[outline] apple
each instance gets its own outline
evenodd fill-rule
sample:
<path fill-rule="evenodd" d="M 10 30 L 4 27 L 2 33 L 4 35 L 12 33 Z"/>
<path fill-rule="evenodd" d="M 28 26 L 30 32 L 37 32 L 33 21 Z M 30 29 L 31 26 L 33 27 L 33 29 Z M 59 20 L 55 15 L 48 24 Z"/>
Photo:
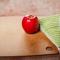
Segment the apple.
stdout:
<path fill-rule="evenodd" d="M 26 33 L 32 34 L 38 32 L 40 28 L 39 25 L 40 27 L 39 22 L 37 17 L 32 15 L 27 15 L 29 16 L 24 16 L 22 20 L 22 26 Z"/>

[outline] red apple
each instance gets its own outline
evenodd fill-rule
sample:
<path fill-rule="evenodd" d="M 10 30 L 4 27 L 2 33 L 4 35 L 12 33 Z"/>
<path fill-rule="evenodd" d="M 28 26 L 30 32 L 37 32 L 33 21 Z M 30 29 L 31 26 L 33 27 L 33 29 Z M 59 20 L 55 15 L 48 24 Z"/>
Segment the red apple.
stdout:
<path fill-rule="evenodd" d="M 22 24 L 23 28 L 25 31 L 26 32 L 32 34 L 38 32 L 40 28 L 39 27 L 39 22 L 37 17 L 35 16 L 30 15 L 28 16 L 23 17 Z"/>

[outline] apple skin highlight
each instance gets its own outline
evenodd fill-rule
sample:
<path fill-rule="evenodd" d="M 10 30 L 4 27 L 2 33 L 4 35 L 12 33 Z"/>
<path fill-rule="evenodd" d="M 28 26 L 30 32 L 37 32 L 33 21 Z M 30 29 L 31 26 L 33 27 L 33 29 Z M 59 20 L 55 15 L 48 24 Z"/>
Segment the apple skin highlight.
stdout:
<path fill-rule="evenodd" d="M 37 17 L 36 16 L 28 15 L 29 16 L 24 16 L 22 22 L 22 26 L 25 32 L 31 34 L 37 33 L 40 29 L 40 25 Z"/>

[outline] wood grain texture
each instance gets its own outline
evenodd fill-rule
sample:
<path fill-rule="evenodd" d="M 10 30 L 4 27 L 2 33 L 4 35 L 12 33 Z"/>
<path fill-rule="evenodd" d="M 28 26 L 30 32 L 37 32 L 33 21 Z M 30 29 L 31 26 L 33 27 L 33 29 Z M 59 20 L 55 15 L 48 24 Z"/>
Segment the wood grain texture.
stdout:
<path fill-rule="evenodd" d="M 27 2 L 23 0 L 9 0 L 9 1 L 5 6 L 3 2 L 2 7 L 2 9 L 0 4 L 0 16 L 4 16 L 13 15 L 22 15 L 31 14 L 35 15 L 44 16 L 49 15 L 60 14 L 60 0 L 27 0 Z M 8 57 L 10 56 L 4 57 L 5 56 L 0 56 L 0 60 L 60 60 L 60 54 L 58 55 L 52 55 L 38 56 L 27 56 L 23 57 L 19 56 L 14 56 Z M 15 45 L 14 45 L 15 47 L 17 46 Z M 18 53 L 20 52 L 15 52 Z M 13 46 L 12 45 L 12 47 L 13 47 Z M 6 47 L 5 46 L 5 48 L 6 48 Z M 13 50 L 13 52 L 14 52 L 14 51 Z"/>
<path fill-rule="evenodd" d="M 0 60 L 21 60 L 19 59 L 24 60 L 39 60 L 40 59 L 45 60 L 43 59 L 48 60 L 59 60 L 60 56 L 60 54 L 56 55 L 51 55 L 37 56 L 21 56 L 21 54 L 24 55 L 22 54 L 27 54 L 30 52 L 26 49 L 27 47 L 26 48 L 27 45 L 25 43 L 24 38 L 25 40 L 24 35 L 25 33 L 23 29 L 22 28 L 21 23 L 22 17 L 18 16 L 9 16 L 7 17 L 0 17 Z M 21 33 L 22 33 L 22 34 L 21 35 Z"/>
<path fill-rule="evenodd" d="M 53 54 L 58 53 L 56 46 L 53 45 L 55 44 L 52 44 L 49 40 L 44 34 L 39 32 L 36 34 L 32 34 L 32 35 L 25 33 L 25 32 L 22 27 L 22 16 L 9 16 L 7 17 L 0 17 L 0 56 L 23 56 L 30 55 L 34 55 L 38 54 L 36 55 L 47 54 Z M 46 49 L 47 46 L 51 51 L 49 51 L 47 53 Z M 49 48 L 52 47 L 51 49 Z M 43 42 L 45 43 L 42 43 Z"/>
<path fill-rule="evenodd" d="M 11 56 L 3 57 L 5 56 L 0 57 L 0 60 L 60 60 L 60 54 L 56 55 L 48 55 L 38 56 L 40 55 L 32 56 Z"/>

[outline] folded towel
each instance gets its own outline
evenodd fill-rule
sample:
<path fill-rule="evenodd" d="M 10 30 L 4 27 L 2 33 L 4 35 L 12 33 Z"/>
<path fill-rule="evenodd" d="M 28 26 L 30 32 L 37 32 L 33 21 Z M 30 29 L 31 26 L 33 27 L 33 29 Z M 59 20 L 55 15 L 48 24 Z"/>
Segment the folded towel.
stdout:
<path fill-rule="evenodd" d="M 56 44 L 57 44 L 58 47 L 60 47 L 60 15 L 55 15 L 53 16 L 49 16 L 45 18 L 42 18 L 40 22 L 41 24 L 41 29 L 45 34 L 46 32 L 46 34 L 51 40 L 53 42 Z"/>

